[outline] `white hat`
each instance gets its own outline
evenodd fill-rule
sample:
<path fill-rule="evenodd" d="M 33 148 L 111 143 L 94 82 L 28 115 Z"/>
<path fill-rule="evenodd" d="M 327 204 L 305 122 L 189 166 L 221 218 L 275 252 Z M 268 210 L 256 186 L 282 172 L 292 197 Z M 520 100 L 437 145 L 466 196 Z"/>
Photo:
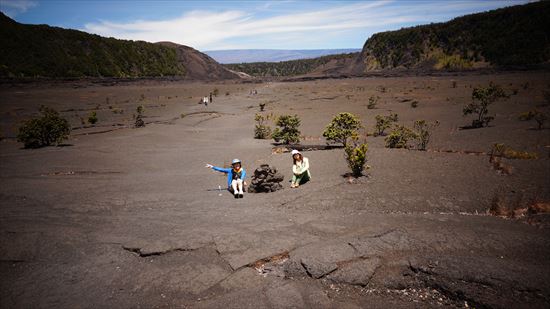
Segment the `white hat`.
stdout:
<path fill-rule="evenodd" d="M 233 159 L 232 164 L 232 165 L 235 164 L 240 163 L 242 162 L 238 159 Z"/>
<path fill-rule="evenodd" d="M 291 151 L 291 155 L 294 156 L 296 154 L 302 154 L 297 150 L 295 149 Z"/>

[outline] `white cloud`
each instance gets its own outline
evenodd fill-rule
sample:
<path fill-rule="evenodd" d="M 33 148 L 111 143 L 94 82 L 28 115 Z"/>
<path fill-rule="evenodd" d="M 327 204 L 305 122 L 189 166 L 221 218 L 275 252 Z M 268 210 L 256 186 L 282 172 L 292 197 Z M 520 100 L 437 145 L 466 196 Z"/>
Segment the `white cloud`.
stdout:
<path fill-rule="evenodd" d="M 460 10 L 478 11 L 495 6 L 495 2 L 464 1 L 435 6 L 433 2 L 401 2 L 397 5 L 389 1 L 354 3 L 345 2 L 335 3 L 334 7 L 308 11 L 285 13 L 269 17 L 259 18 L 257 14 L 236 10 L 230 10 L 221 12 L 207 11 L 191 11 L 177 18 L 156 21 L 138 20 L 127 23 L 119 23 L 108 21 L 86 24 L 82 30 L 100 35 L 126 39 L 150 41 L 148 42 L 169 41 L 190 46 L 202 50 L 223 48 L 229 46 L 238 46 L 238 48 L 270 48 L 274 46 L 265 46 L 265 42 L 283 42 L 299 44 L 298 48 L 306 47 L 300 38 L 307 38 L 307 41 L 319 41 L 331 33 L 337 32 L 345 34 L 354 31 L 359 31 L 365 35 L 360 41 L 364 41 L 372 29 L 394 28 L 398 25 L 410 23 L 424 23 L 456 16 L 456 12 Z M 253 42 L 264 42 L 264 45 L 258 46 Z"/>
<path fill-rule="evenodd" d="M 17 15 L 18 14 L 23 13 L 30 9 L 31 8 L 35 7 L 39 4 L 35 1 L 27 0 L 1 0 L 0 3 L 1 10 L 7 15 L 11 17 L 13 17 Z"/>

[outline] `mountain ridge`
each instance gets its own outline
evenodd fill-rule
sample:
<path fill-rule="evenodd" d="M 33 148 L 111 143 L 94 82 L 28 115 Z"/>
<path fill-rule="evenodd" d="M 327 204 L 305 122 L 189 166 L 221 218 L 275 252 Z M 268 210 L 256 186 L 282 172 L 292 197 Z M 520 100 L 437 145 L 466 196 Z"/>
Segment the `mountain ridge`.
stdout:
<path fill-rule="evenodd" d="M 240 49 L 218 50 L 208 50 L 202 52 L 213 58 L 218 62 L 222 64 L 252 63 L 261 62 L 276 62 L 297 60 L 318 58 L 323 56 L 337 54 L 343 54 L 355 52 L 360 52 L 362 48 L 341 48 L 339 49 Z"/>
<path fill-rule="evenodd" d="M 186 79 L 210 80 L 240 78 L 237 74 L 231 72 L 209 57 L 190 47 L 173 43 L 150 43 L 142 41 L 121 40 L 113 38 L 108 38 L 72 29 L 67 29 L 45 25 L 30 25 L 18 23 L 0 12 L 0 72 L 0 77 L 7 78 L 67 78 L 100 77 L 130 78 L 175 76 Z"/>

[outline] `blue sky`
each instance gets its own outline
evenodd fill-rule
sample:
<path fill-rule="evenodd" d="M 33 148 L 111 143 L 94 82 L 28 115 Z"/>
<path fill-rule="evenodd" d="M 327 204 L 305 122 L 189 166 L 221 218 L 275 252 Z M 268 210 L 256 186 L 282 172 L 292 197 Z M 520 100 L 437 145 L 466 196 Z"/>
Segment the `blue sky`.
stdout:
<path fill-rule="evenodd" d="M 50 25 L 80 30 L 109 37 L 155 42 L 170 41 L 190 46 L 200 50 L 264 48 L 269 49 L 306 49 L 361 48 L 367 38 L 377 32 L 433 22 L 447 21 L 455 17 L 528 2 L 528 0 L 492 0 L 430 1 L 426 0 L 364 1 L 283 1 L 161 1 L 56 0 L 0 0 L 0 10 L 21 23 Z"/>

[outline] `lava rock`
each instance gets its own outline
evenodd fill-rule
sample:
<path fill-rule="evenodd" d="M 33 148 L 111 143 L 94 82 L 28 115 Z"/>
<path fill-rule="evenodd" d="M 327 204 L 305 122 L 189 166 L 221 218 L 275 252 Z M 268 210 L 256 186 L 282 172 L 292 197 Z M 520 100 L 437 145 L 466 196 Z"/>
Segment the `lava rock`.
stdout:
<path fill-rule="evenodd" d="M 277 169 L 266 164 L 262 164 L 260 167 L 255 170 L 252 176 L 251 184 L 248 188 L 248 193 L 273 192 L 283 189 L 283 185 L 280 183 L 284 180 L 284 176 L 282 174 L 278 173 Z"/>

